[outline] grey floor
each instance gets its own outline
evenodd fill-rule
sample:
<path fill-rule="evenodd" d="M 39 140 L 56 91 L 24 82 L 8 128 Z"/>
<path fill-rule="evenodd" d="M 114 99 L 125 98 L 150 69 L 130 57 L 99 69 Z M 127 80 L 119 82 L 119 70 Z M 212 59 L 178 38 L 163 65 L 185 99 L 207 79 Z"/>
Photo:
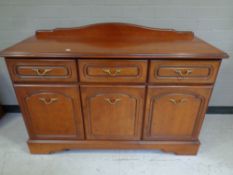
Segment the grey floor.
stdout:
<path fill-rule="evenodd" d="M 20 114 L 7 114 L 0 122 L 0 175 L 19 175 L 23 174 L 32 175 L 85 175 L 135 175 L 139 174 L 158 175 L 220 175 L 233 175 L 233 115 L 207 115 L 205 120 L 200 139 L 202 143 L 198 156 L 176 156 L 172 154 L 164 153 L 157 151 L 93 151 L 71 151 L 47 155 L 33 155 L 29 154 L 26 143 L 27 137 L 26 131 Z"/>

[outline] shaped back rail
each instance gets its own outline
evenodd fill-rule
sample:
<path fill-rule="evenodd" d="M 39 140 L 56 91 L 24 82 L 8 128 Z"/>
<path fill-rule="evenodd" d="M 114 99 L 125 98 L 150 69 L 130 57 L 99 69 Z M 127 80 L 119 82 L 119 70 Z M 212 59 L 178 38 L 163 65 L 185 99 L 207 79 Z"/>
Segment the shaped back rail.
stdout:
<path fill-rule="evenodd" d="M 192 40 L 194 37 L 194 33 L 190 31 L 178 31 L 171 29 L 167 29 L 151 28 L 138 25 L 123 23 L 101 23 L 97 24 L 87 25 L 86 26 L 71 28 L 59 28 L 51 30 L 40 30 L 36 31 L 36 37 L 39 39 L 54 39 L 58 38 L 83 39 L 91 39 L 110 40 L 114 39 L 115 40 L 124 40 L 124 38 L 153 40 Z"/>

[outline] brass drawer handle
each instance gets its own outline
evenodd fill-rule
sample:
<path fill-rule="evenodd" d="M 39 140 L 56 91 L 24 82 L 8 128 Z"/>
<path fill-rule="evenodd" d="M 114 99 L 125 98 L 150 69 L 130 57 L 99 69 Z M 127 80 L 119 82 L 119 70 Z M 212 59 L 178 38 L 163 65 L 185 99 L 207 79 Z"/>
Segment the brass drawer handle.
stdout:
<path fill-rule="evenodd" d="M 57 98 L 48 98 L 50 99 L 43 98 L 39 98 L 40 101 L 47 105 L 51 104 L 58 100 Z"/>
<path fill-rule="evenodd" d="M 121 73 L 121 69 L 116 69 L 114 72 L 109 69 L 103 69 L 103 72 L 109 75 L 110 76 L 115 76 Z"/>
<path fill-rule="evenodd" d="M 178 100 L 171 98 L 169 101 L 176 105 L 177 104 L 179 104 L 187 101 L 187 99 L 182 98 L 184 99 L 178 99 Z"/>
<path fill-rule="evenodd" d="M 190 70 L 175 70 L 175 73 L 179 75 L 180 76 L 187 76 L 191 74 L 192 72 L 192 70 L 188 69 Z"/>
<path fill-rule="evenodd" d="M 50 72 L 51 71 L 53 70 L 51 69 L 45 69 L 35 68 L 31 70 L 35 71 L 38 76 L 43 76 Z"/>
<path fill-rule="evenodd" d="M 117 98 L 115 99 L 105 98 L 105 99 L 109 104 L 113 105 L 120 101 L 122 99 Z"/>

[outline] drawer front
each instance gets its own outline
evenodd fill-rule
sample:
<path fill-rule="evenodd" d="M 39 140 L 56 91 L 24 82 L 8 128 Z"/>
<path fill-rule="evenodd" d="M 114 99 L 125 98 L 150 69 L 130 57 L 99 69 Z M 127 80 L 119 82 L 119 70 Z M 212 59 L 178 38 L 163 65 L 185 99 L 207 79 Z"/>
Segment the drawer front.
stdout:
<path fill-rule="evenodd" d="M 79 67 L 80 81 L 83 82 L 146 82 L 147 66 L 147 61 L 137 61 L 113 60 L 108 61 L 102 60 L 79 60 Z"/>
<path fill-rule="evenodd" d="M 220 65 L 220 61 L 152 61 L 151 63 L 150 70 L 149 81 L 153 83 L 214 83 Z"/>
<path fill-rule="evenodd" d="M 77 80 L 76 60 L 54 60 L 50 59 L 46 60 L 41 60 L 13 59 L 8 59 L 6 60 L 8 67 L 9 71 L 13 81 L 16 82 L 76 82 Z"/>

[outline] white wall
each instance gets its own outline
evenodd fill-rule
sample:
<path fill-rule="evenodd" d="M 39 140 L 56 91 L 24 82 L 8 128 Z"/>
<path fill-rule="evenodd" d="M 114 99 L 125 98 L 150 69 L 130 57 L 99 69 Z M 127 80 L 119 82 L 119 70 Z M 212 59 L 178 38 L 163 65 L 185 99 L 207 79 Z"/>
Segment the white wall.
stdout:
<path fill-rule="evenodd" d="M 71 27 L 100 22 L 129 22 L 153 27 L 170 28 L 174 28 L 180 30 L 190 30 L 194 31 L 196 35 L 206 40 L 227 52 L 232 58 L 233 56 L 233 0 L 0 0 L 0 50 L 13 44 L 33 34 L 36 29 L 49 29 L 57 27 Z M 220 73 L 211 101 L 211 105 L 233 106 L 233 59 L 231 58 L 223 62 Z M 0 65 L 0 101 L 4 104 L 17 104 L 10 80 L 3 60 L 1 58 Z"/>

